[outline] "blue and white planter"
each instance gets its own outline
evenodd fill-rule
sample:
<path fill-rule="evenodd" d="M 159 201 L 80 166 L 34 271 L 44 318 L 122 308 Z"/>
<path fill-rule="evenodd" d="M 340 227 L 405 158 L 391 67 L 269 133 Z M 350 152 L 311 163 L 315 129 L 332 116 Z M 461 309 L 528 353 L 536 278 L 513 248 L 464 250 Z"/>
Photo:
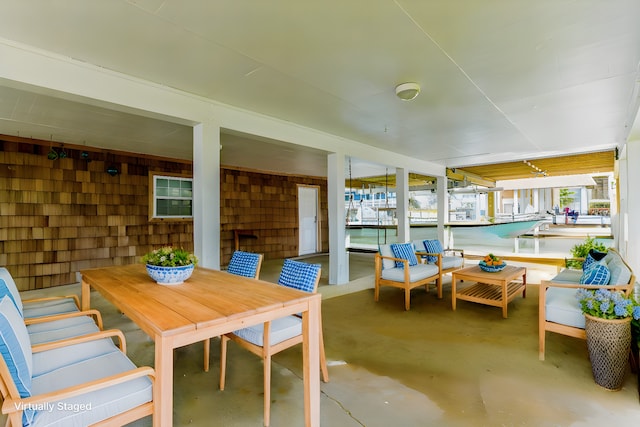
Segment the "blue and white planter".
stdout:
<path fill-rule="evenodd" d="M 193 264 L 185 266 L 169 267 L 146 264 L 147 272 L 151 278 L 161 285 L 176 285 L 181 284 L 190 277 L 193 272 L 194 268 Z"/>

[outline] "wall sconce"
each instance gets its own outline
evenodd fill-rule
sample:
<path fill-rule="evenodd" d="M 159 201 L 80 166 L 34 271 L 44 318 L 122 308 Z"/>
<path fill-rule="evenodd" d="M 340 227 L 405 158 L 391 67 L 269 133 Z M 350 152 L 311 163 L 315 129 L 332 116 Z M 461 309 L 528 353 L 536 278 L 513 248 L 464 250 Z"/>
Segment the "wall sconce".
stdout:
<path fill-rule="evenodd" d="M 80 156 L 82 157 L 80 158 L 88 162 L 91 162 L 91 159 L 89 157 L 89 153 L 85 151 L 83 151 Z"/>
<path fill-rule="evenodd" d="M 118 174 L 119 172 L 118 168 L 114 165 L 107 167 L 107 173 L 112 176 L 114 176 Z"/>

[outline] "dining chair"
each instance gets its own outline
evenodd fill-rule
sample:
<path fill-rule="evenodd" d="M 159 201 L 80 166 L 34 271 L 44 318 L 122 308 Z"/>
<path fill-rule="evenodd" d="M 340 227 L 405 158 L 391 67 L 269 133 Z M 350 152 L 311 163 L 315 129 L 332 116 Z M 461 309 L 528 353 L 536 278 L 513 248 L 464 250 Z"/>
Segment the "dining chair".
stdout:
<path fill-rule="evenodd" d="M 260 271 L 263 258 L 263 254 L 260 254 L 236 250 L 232 255 L 231 259 L 227 268 L 228 273 L 240 276 L 257 279 L 259 278 Z M 207 339 L 203 342 L 204 346 L 204 371 L 208 373 L 210 364 L 210 339 Z"/>
<path fill-rule="evenodd" d="M 261 357 L 264 363 L 264 425 L 268 427 L 270 423 L 270 410 L 271 356 L 302 342 L 303 338 L 302 327 L 302 318 L 298 315 L 291 315 L 271 321 L 241 329 L 221 336 L 220 390 L 224 390 L 225 385 L 227 344 L 230 339 L 243 348 Z M 320 277 L 321 264 L 311 264 L 285 259 L 278 281 L 279 285 L 311 293 L 316 293 Z M 322 332 L 321 319 L 320 320 L 320 358 L 323 381 L 329 382 Z"/>

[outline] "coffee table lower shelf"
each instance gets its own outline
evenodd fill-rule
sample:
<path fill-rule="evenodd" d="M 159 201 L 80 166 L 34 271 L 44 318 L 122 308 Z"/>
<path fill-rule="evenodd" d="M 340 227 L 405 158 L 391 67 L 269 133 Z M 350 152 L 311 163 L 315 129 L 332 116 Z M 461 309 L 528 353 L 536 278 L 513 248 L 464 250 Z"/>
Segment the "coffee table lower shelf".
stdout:
<path fill-rule="evenodd" d="M 497 307 L 503 307 L 505 302 L 502 297 L 502 286 L 481 283 L 477 283 L 457 292 L 456 297 L 459 300 L 464 300 Z M 522 282 L 516 281 L 507 284 L 507 297 L 506 302 L 507 304 L 513 300 L 519 293 L 525 290 L 525 287 Z"/>

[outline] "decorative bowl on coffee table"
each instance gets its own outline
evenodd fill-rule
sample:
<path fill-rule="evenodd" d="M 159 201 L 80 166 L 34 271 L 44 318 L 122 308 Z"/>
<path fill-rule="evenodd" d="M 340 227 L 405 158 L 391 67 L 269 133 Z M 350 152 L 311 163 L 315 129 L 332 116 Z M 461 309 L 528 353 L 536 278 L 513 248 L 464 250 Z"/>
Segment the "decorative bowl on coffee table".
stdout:
<path fill-rule="evenodd" d="M 484 261 L 480 261 L 478 265 L 483 271 L 488 272 L 498 272 L 502 270 L 506 267 L 507 263 L 503 261 L 502 264 L 496 265 L 489 265 Z"/>

